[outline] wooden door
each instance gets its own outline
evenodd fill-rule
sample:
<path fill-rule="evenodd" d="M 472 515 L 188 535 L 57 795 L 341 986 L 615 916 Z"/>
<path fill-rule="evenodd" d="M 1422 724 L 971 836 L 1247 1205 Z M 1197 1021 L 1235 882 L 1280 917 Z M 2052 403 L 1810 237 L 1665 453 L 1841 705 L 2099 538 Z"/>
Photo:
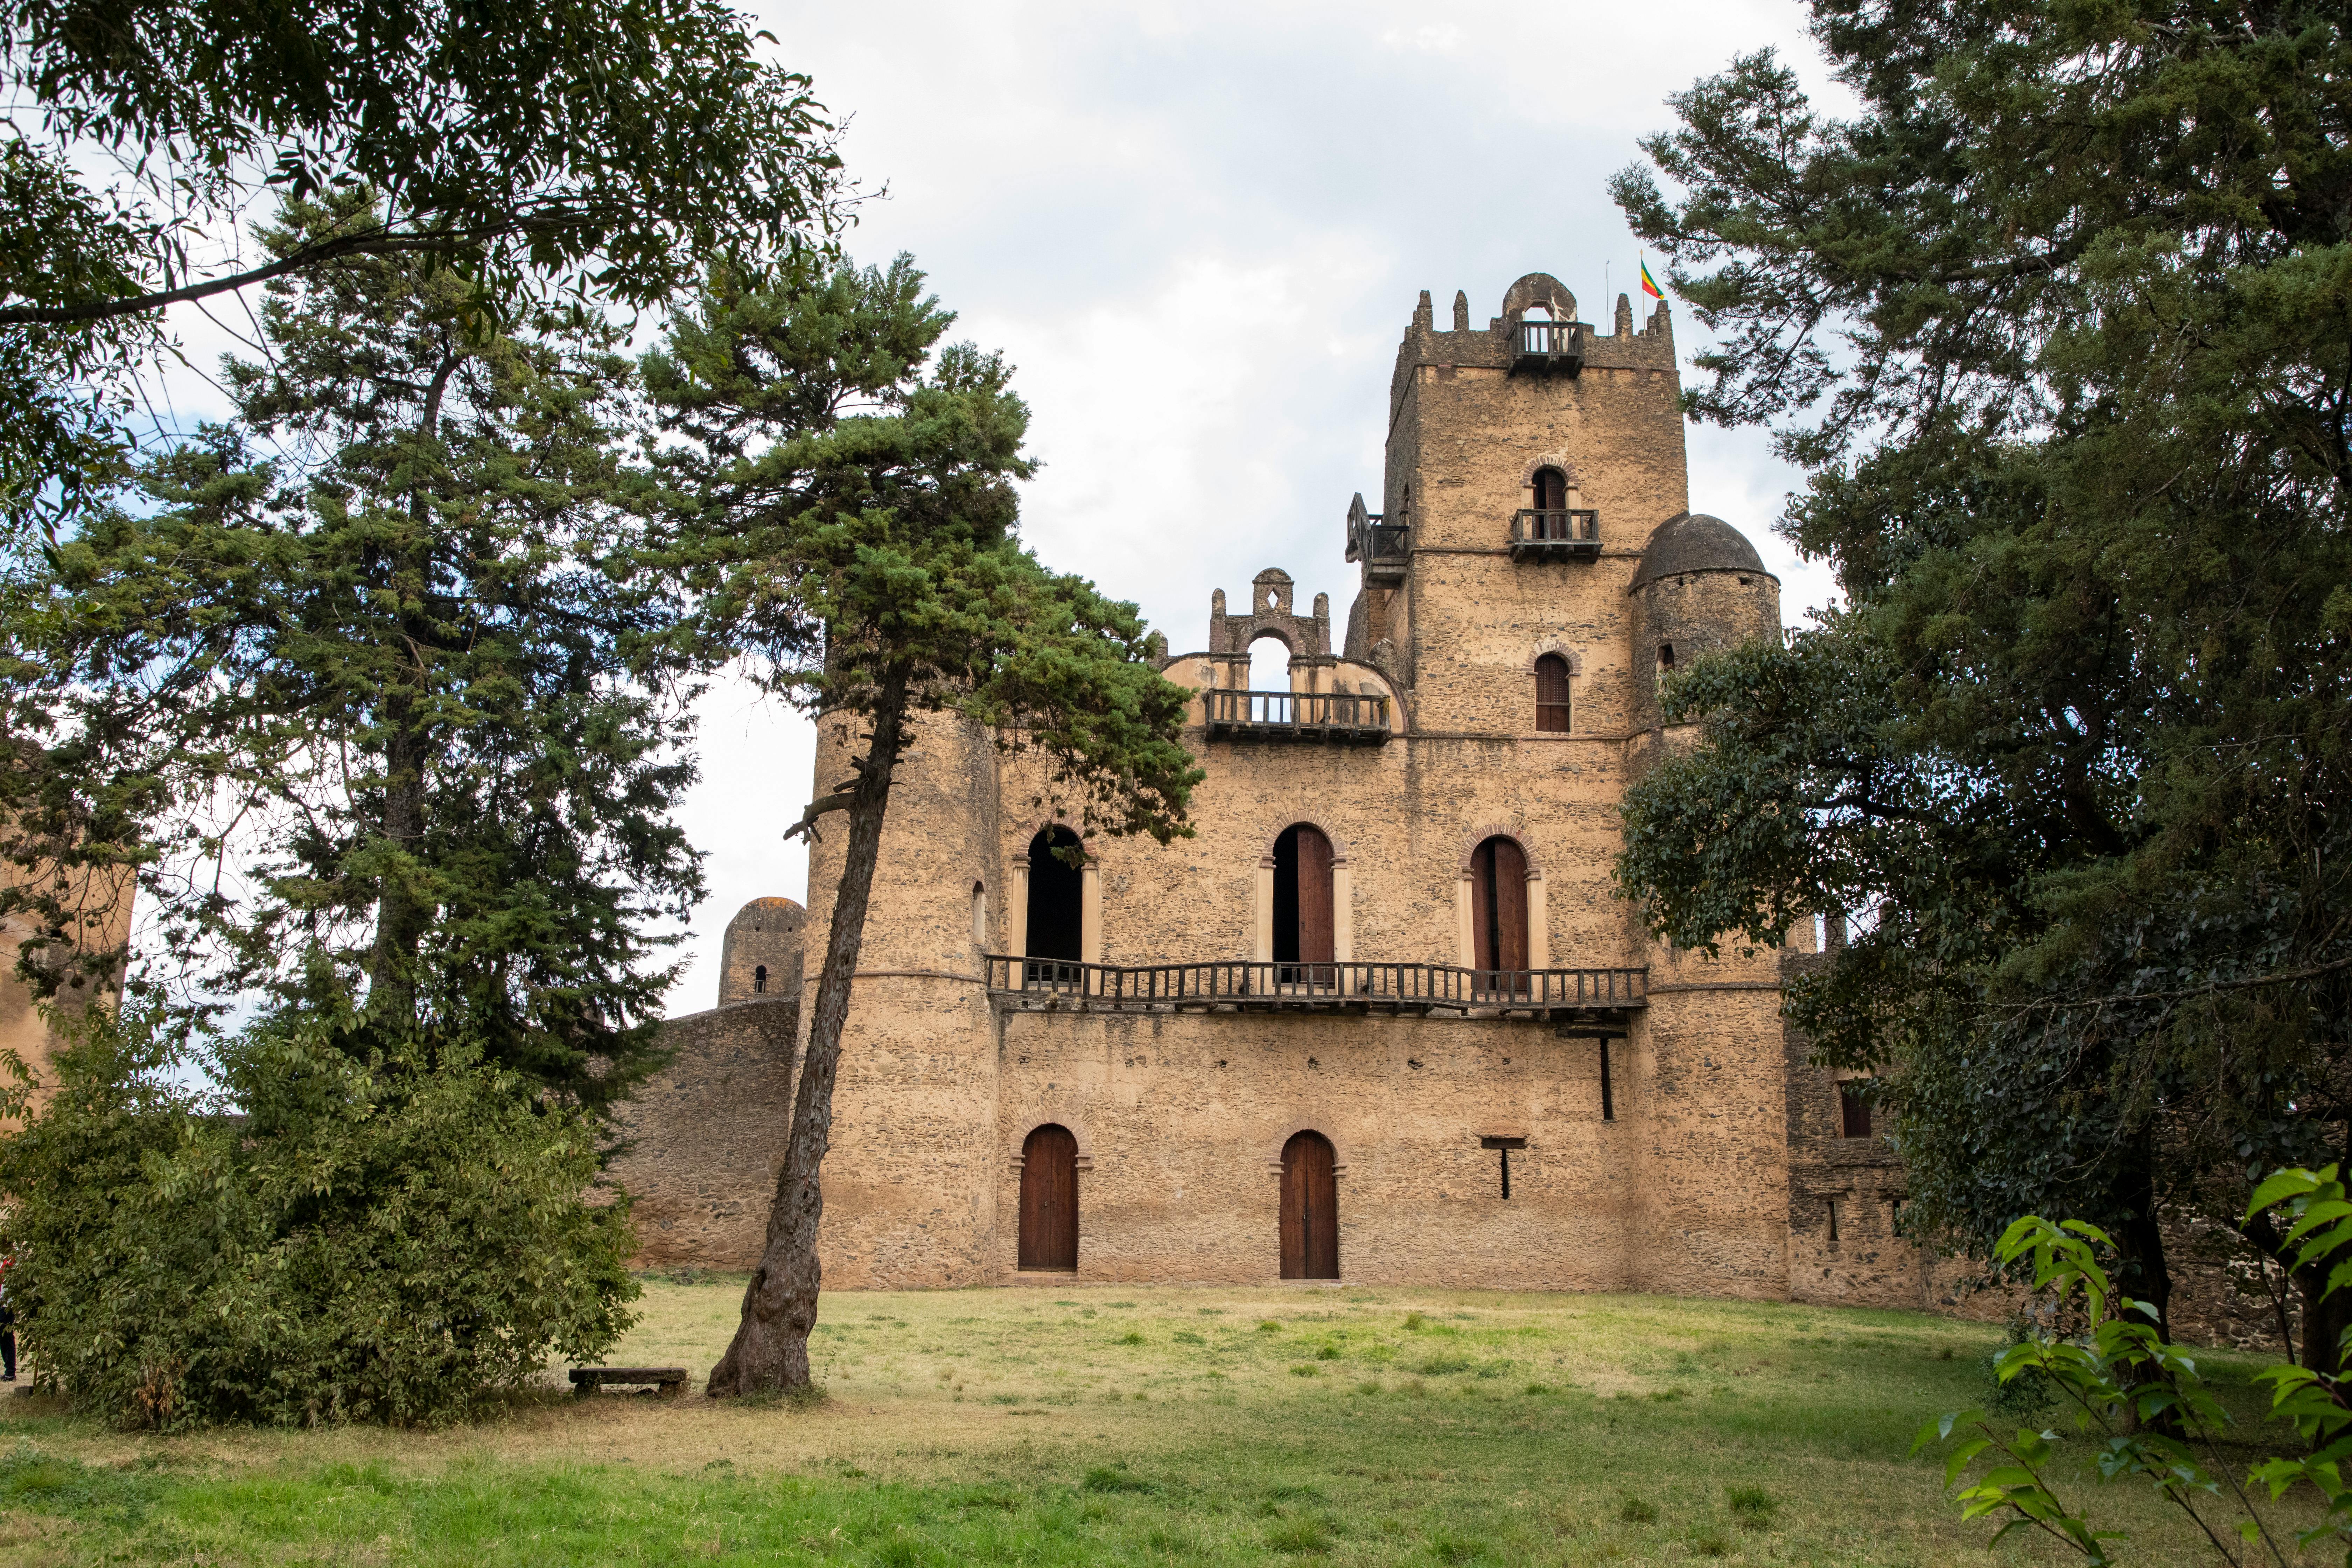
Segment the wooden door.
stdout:
<path fill-rule="evenodd" d="M 1298 932 L 1297 956 L 1302 964 L 1316 966 L 1306 970 L 1300 978 L 1309 985 L 1328 986 L 1337 984 L 1336 973 L 1330 967 L 1336 954 L 1333 890 L 1333 851 L 1329 841 L 1318 829 L 1302 825 L 1296 828 L 1296 868 Z"/>
<path fill-rule="evenodd" d="M 1482 973 L 1475 984 L 1482 991 L 1502 990 L 1508 984 L 1494 973 L 1526 969 L 1528 959 L 1527 868 L 1524 852 L 1513 839 L 1499 837 L 1484 841 L 1475 852 L 1473 864 L 1474 928 L 1476 968 Z"/>
<path fill-rule="evenodd" d="M 1076 1270 L 1077 1261 L 1078 1221 L 1075 1135 L 1066 1128 L 1048 1123 L 1034 1130 L 1025 1141 L 1020 1190 L 1018 1266 L 1021 1269 Z"/>
<path fill-rule="evenodd" d="M 1291 1138 L 1284 1150 L 1280 1212 L 1281 1277 L 1285 1279 L 1339 1279 L 1339 1263 L 1334 1150 L 1328 1141 L 1314 1131 L 1300 1131 Z"/>

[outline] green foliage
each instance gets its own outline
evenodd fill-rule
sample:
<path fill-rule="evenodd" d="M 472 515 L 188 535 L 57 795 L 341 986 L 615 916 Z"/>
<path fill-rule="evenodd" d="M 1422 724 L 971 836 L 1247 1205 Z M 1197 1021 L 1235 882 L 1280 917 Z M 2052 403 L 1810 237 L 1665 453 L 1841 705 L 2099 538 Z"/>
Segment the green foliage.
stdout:
<path fill-rule="evenodd" d="M 2304 0 L 2242 17 L 2189 4 L 1884 6 L 1817 0 L 1813 31 L 1860 108 L 1851 120 L 1822 115 L 1769 55 L 1745 58 L 1675 100 L 1682 121 L 1613 185 L 1636 230 L 1675 259 L 1675 285 L 1723 339 L 1689 405 L 1700 417 L 1772 425 L 1781 451 L 1811 470 L 1781 525 L 1802 552 L 1832 564 L 1847 605 L 1786 647 L 1752 647 L 1686 670 L 1664 694 L 1670 718 L 1704 723 L 1702 743 L 1631 791 L 1621 883 L 1677 944 L 1769 943 L 1816 910 L 1857 916 L 1853 948 L 1790 990 L 1788 1010 L 1828 1063 L 1874 1070 L 1909 1171 L 1906 1232 L 1983 1257 L 2020 1213 L 2088 1219 L 2116 1237 L 2125 1278 L 2162 1310 L 2167 1291 L 2157 1213 L 2175 1204 L 2232 1224 L 2253 1174 L 2329 1157 L 2352 1022 L 2352 219 L 2336 194 L 2352 152 L 2352 41 L 2339 7 Z M 2275 1258 L 2278 1236 L 2258 1216 L 2248 1240 Z"/>
<path fill-rule="evenodd" d="M 9 1299 L 39 1379 L 82 1408 L 127 1426 L 171 1429 L 218 1420 L 297 1425 L 356 1420 L 407 1425 L 454 1420 L 532 1376 L 551 1353 L 594 1360 L 628 1327 L 630 1234 L 625 1205 L 584 1200 L 598 1170 L 594 1125 L 580 1112 L 535 1098 L 517 1076 L 485 1068 L 477 1050 L 447 1040 L 358 1057 L 334 1033 L 353 1026 L 349 1016 L 257 1026 L 205 1062 L 224 1085 L 217 1094 L 181 1087 L 191 1060 L 156 1010 L 133 1008 L 121 1019 L 93 1008 L 79 1040 L 57 1057 L 57 1094 L 21 1131 L 0 1142 L 0 1186 L 14 1201 L 0 1221 L 0 1248 L 14 1254 Z"/>
<path fill-rule="evenodd" d="M 1755 1487 L 1734 1486 L 1727 1489 L 1727 1505 L 1736 1519 L 1744 1526 L 1756 1529 L 1765 1528 L 1771 1523 L 1780 1504 L 1766 1489 Z"/>
<path fill-rule="evenodd" d="M 954 317 L 923 292 L 923 274 L 902 256 L 887 268 L 799 269 L 758 281 L 722 268 L 646 363 L 646 384 L 672 437 L 657 471 L 667 487 L 646 497 L 671 530 L 663 568 L 681 572 L 698 596 L 691 633 L 705 658 L 751 657 L 754 674 L 811 712 L 953 711 L 994 728 L 1006 749 L 1041 753 L 1087 829 L 1177 837 L 1197 770 L 1177 739 L 1185 699 L 1147 657 L 1146 631 L 1133 605 L 1105 598 L 1085 579 L 1047 571 L 1018 542 L 1016 481 L 1034 471 L 1021 449 L 1029 416 L 1001 359 L 965 344 L 939 345 Z"/>
<path fill-rule="evenodd" d="M 2259 1376 L 2272 1390 L 2272 1415 L 2292 1425 L 2310 1450 L 2303 1458 L 2266 1459 L 2238 1482 L 2221 1448 L 2232 1419 L 2200 1375 L 2195 1355 L 2162 1339 L 2152 1305 L 2121 1294 L 2100 1258 L 2115 1255 L 2113 1241 L 2094 1226 L 2027 1215 L 2011 1226 L 1999 1247 L 2000 1263 L 2030 1266 L 2034 1290 L 2047 1292 L 2057 1314 L 2078 1310 L 2085 1326 L 2079 1334 L 2032 1333 L 2011 1343 L 1999 1357 L 2001 1381 L 2039 1380 L 2069 1404 L 2075 1433 L 2095 1446 L 2095 1468 L 2103 1481 L 2139 1481 L 2193 1522 L 2216 1556 L 2225 1563 L 2288 1562 L 2278 1527 L 2255 1500 L 2264 1489 L 2273 1503 L 2298 1487 L 2315 1490 L 2326 1508 L 2320 1521 L 2294 1536 L 2304 1549 L 2322 1542 L 2342 1546 L 2352 1562 L 2352 1491 L 2339 1468 L 2352 1449 L 2352 1384 L 2305 1366 L 2274 1366 Z M 2061 1495 L 2053 1479 L 2066 1440 L 2057 1431 L 2020 1427 L 2004 1439 L 1984 1411 L 1950 1412 L 1921 1428 L 1911 1452 L 1944 1443 L 1945 1477 L 1968 1519 L 2005 1518 L 1995 1542 L 2016 1530 L 2039 1531 L 2095 1564 L 2105 1565 L 2125 1531 L 2099 1529 Z M 2344 1258 L 2352 1241 L 2352 1205 L 2336 1167 L 2276 1172 L 2257 1187 L 2247 1214 L 2274 1215 L 2302 1267 Z M 2328 1269 L 2321 1290 L 2330 1295 L 2352 1279 L 2352 1264 L 2337 1261 Z"/>
<path fill-rule="evenodd" d="M 717 254 L 758 266 L 835 226 L 843 199 L 831 132 L 803 78 L 758 59 L 746 20 L 718 0 L 561 0 L 526 9 L 315 1 L 265 6 L 176 0 L 124 7 L 85 0 L 14 0 L 0 35 L 0 73 L 17 114 L 0 132 L 0 516 L 68 520 L 94 490 L 138 377 L 165 348 L 158 307 L 356 255 L 415 257 L 463 278 L 452 302 L 477 318 L 536 283 L 646 306 L 666 298 Z M 383 193 L 362 224 L 254 262 L 212 241 L 265 191 L 305 201 L 362 187 Z"/>
<path fill-rule="evenodd" d="M 0 773 L 7 857 L 21 867 L 75 867 L 101 878 L 138 868 L 142 910 L 162 930 L 149 968 L 198 1010 L 228 995 L 257 997 L 267 1016 L 336 1010 L 363 995 L 372 1022 L 396 1041 L 416 1026 L 475 1042 L 492 1062 L 600 1104 L 628 1088 L 650 1062 L 671 966 L 645 926 L 686 913 L 701 891 L 698 860 L 670 816 L 694 769 L 675 741 L 690 691 L 648 647 L 672 612 L 656 584 L 610 569 L 633 535 L 611 504 L 635 384 L 616 331 L 589 318 L 537 317 L 516 332 L 467 333 L 448 320 L 461 285 L 412 258 L 356 257 L 271 283 L 258 318 L 268 362 L 227 363 L 236 419 L 141 467 L 142 507 L 103 510 L 57 546 L 18 554 L 1 586 L 11 656 L 5 721 L 14 766 Z M 367 221 L 368 196 L 289 206 L 263 241 L 280 255 Z M 69 931 L 76 882 L 20 876 L 0 897 L 44 932 Z M 35 941 L 26 973 L 47 986 L 63 976 Z M 103 976 L 121 955 L 96 950 L 79 961 Z"/>

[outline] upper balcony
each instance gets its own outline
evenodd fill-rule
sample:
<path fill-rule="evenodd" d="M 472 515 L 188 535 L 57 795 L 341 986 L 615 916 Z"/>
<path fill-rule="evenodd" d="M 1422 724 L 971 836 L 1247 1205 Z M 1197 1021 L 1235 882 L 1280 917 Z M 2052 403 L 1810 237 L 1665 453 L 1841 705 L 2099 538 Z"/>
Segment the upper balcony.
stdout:
<path fill-rule="evenodd" d="M 1391 737 L 1387 698 L 1349 694 L 1319 694 L 1213 689 L 1202 692 L 1209 739 L 1380 745 Z"/>
<path fill-rule="evenodd" d="M 1127 966 L 991 954 L 984 961 L 989 992 L 1024 1008 L 1148 1012 L 1291 1012 L 1530 1017 L 1564 1026 L 1622 1029 L 1630 1012 L 1646 1006 L 1647 969 L 1640 967 L 1488 971 L 1431 963 L 1342 962 L 1317 963 L 1232 961 Z"/>
<path fill-rule="evenodd" d="M 1509 554 L 1513 561 L 1592 560 L 1601 552 L 1597 509 L 1521 509 L 1515 513 L 1509 533 Z"/>
<path fill-rule="evenodd" d="M 1359 493 L 1352 500 L 1348 519 L 1345 560 L 1363 563 L 1367 583 L 1396 583 L 1404 580 L 1409 555 L 1409 527 L 1404 523 L 1387 524 L 1383 514 L 1370 513 L 1365 508 L 1362 496 Z"/>
<path fill-rule="evenodd" d="M 1511 346 L 1511 371 L 1547 374 L 1560 370 L 1572 376 L 1580 373 L 1583 357 L 1582 324 L 1575 321 L 1521 318 L 1507 324 Z"/>

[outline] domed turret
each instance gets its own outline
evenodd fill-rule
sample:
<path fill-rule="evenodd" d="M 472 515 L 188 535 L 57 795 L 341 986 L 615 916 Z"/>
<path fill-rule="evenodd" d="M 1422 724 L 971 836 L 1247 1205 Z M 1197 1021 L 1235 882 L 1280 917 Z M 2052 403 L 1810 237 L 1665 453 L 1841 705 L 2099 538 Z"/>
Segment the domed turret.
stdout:
<path fill-rule="evenodd" d="M 1685 512 L 1669 519 L 1653 531 L 1629 588 L 1638 590 L 1657 579 L 1714 572 L 1767 575 L 1759 553 L 1738 530 L 1713 515 Z"/>
<path fill-rule="evenodd" d="M 1635 599 L 1633 637 L 1634 725 L 1637 730 L 1658 726 L 1657 689 L 1664 676 L 1696 655 L 1732 647 L 1754 637 L 1779 635 L 1779 584 L 1745 535 L 1721 518 L 1683 511 L 1654 528 L 1627 590 Z"/>
<path fill-rule="evenodd" d="M 797 901 L 782 897 L 763 897 L 748 902 L 730 921 L 723 936 L 719 1005 L 794 995 L 801 982 L 805 910 Z"/>

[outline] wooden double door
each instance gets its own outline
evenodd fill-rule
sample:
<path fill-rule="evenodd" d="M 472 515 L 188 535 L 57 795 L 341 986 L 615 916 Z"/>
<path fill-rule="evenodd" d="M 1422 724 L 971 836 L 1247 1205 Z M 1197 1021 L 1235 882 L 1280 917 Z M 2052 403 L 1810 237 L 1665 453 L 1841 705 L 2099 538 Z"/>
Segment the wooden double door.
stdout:
<path fill-rule="evenodd" d="M 1336 1161 L 1332 1144 L 1318 1132 L 1301 1131 L 1289 1139 L 1283 1152 L 1280 1209 L 1280 1259 L 1282 1279 L 1337 1279 L 1339 1276 L 1336 1198 Z"/>

